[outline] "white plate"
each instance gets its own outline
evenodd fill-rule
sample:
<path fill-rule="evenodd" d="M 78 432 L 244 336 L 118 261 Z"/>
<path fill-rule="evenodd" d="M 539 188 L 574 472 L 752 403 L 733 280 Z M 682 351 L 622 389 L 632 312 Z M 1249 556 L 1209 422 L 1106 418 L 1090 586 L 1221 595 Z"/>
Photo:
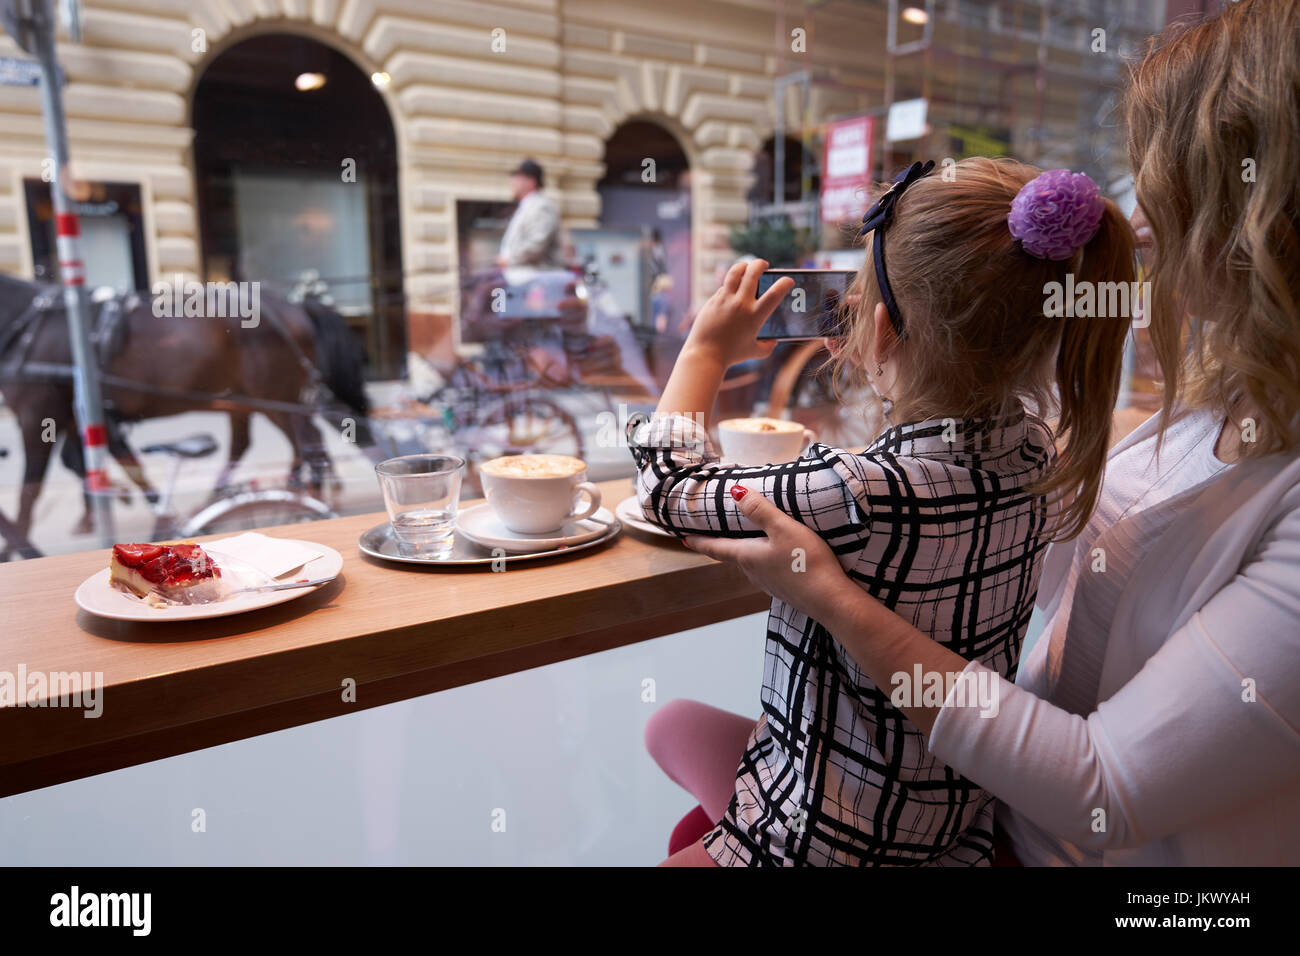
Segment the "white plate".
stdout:
<path fill-rule="evenodd" d="M 674 539 L 678 539 L 678 536 L 646 520 L 642 512 L 637 496 L 634 495 L 620 502 L 616 507 L 615 512 L 620 521 L 642 532 Z"/>
<path fill-rule="evenodd" d="M 145 622 L 191 620 L 228 616 L 280 604 L 313 592 L 318 588 L 305 588 L 243 594 L 210 604 L 178 605 L 156 608 L 141 599 L 120 591 L 110 585 L 110 570 L 106 567 L 81 583 L 75 594 L 75 603 L 85 611 L 110 619 Z M 297 541 L 324 553 L 279 579 L 286 582 L 305 577 L 311 579 L 336 577 L 342 569 L 343 559 L 338 551 L 316 542 Z"/>
<path fill-rule="evenodd" d="M 457 531 L 473 542 L 488 549 L 499 548 L 505 551 L 524 553 L 569 547 L 598 538 L 618 523 L 609 509 L 601 508 L 588 519 L 567 521 L 558 531 L 539 534 L 525 534 L 514 532 L 504 526 L 487 503 L 466 509 L 458 514 L 456 522 Z"/>

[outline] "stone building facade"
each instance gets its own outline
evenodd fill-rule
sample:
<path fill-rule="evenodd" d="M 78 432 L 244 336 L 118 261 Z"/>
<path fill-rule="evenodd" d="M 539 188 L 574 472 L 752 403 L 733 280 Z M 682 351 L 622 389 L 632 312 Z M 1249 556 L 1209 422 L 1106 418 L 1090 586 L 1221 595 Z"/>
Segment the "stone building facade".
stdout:
<path fill-rule="evenodd" d="M 389 74 L 383 94 L 397 136 L 402 258 L 408 309 L 451 313 L 456 301 L 456 201 L 464 199 L 506 200 L 508 170 L 527 154 L 548 168 L 551 189 L 570 227 L 598 224 L 605 143 L 619 125 L 638 118 L 656 122 L 674 134 L 691 163 L 692 296 L 706 296 L 717 266 L 733 256 L 726 239 L 731 226 L 746 220 L 755 156 L 776 123 L 775 80 L 803 68 L 817 72 L 807 100 L 788 90 L 787 114 L 810 124 L 882 107 L 887 91 L 930 95 L 932 123 L 946 110 L 956 120 L 979 104 L 968 88 L 979 68 L 956 69 L 948 60 L 913 57 L 893 70 L 884 54 L 886 4 L 839 0 L 811 6 L 768 0 L 133 0 L 85 0 L 82 42 L 59 45 L 75 175 L 82 179 L 139 183 L 149 280 L 178 273 L 203 277 L 193 157 L 193 92 L 207 65 L 231 45 L 266 32 L 306 35 L 342 52 L 364 72 Z M 33 262 L 24 201 L 24 181 L 41 177 L 45 149 L 37 89 L 0 85 L 0 271 L 31 276 Z M 1008 64 L 1000 97 L 1022 97 L 1039 122 L 1074 122 L 1080 96 L 1067 71 L 1086 65 L 1087 22 L 1081 21 L 1052 49 L 1051 62 L 1066 71 L 1036 93 L 1021 65 L 1036 59 L 1028 38 L 1013 30 L 1004 46 L 978 55 Z M 937 31 L 973 48 L 983 29 L 955 4 L 939 2 Z M 21 56 L 9 38 L 0 38 L 0 56 Z"/>

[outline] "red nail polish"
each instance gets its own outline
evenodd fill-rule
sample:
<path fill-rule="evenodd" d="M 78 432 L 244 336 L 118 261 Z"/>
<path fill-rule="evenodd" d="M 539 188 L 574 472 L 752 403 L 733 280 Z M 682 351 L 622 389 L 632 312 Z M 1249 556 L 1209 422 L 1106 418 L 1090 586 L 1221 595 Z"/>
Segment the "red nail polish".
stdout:
<path fill-rule="evenodd" d="M 734 500 L 739 501 L 744 497 L 748 489 L 740 485 L 735 485 L 730 489 L 730 493 Z"/>

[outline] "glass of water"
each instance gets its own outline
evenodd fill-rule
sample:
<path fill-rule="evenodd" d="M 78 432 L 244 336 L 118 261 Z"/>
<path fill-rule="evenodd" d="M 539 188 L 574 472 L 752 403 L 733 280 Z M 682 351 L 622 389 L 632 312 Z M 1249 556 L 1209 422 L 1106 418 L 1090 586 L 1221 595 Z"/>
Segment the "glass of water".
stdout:
<path fill-rule="evenodd" d="M 453 545 L 453 534 L 465 464 L 465 459 L 453 455 L 419 454 L 388 459 L 376 465 L 376 471 L 395 538 L 402 553 L 413 556 L 425 554 L 434 557 L 448 553 Z"/>

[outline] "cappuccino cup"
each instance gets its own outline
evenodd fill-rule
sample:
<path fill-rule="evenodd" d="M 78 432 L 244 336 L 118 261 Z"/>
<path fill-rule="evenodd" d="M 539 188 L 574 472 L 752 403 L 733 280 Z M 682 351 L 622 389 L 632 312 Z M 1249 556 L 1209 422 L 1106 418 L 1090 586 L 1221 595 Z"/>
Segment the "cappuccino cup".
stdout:
<path fill-rule="evenodd" d="M 505 528 L 519 534 L 540 534 L 557 531 L 567 522 L 590 517 L 601 507 L 601 493 L 595 485 L 587 481 L 587 464 L 580 459 L 565 455 L 530 454 L 498 457 L 479 466 L 480 480 L 488 503 Z"/>
<path fill-rule="evenodd" d="M 815 434 L 798 422 L 781 419 L 754 417 L 750 418 L 723 420 L 717 426 L 724 460 L 741 465 L 761 465 L 795 460 L 816 438 Z"/>

